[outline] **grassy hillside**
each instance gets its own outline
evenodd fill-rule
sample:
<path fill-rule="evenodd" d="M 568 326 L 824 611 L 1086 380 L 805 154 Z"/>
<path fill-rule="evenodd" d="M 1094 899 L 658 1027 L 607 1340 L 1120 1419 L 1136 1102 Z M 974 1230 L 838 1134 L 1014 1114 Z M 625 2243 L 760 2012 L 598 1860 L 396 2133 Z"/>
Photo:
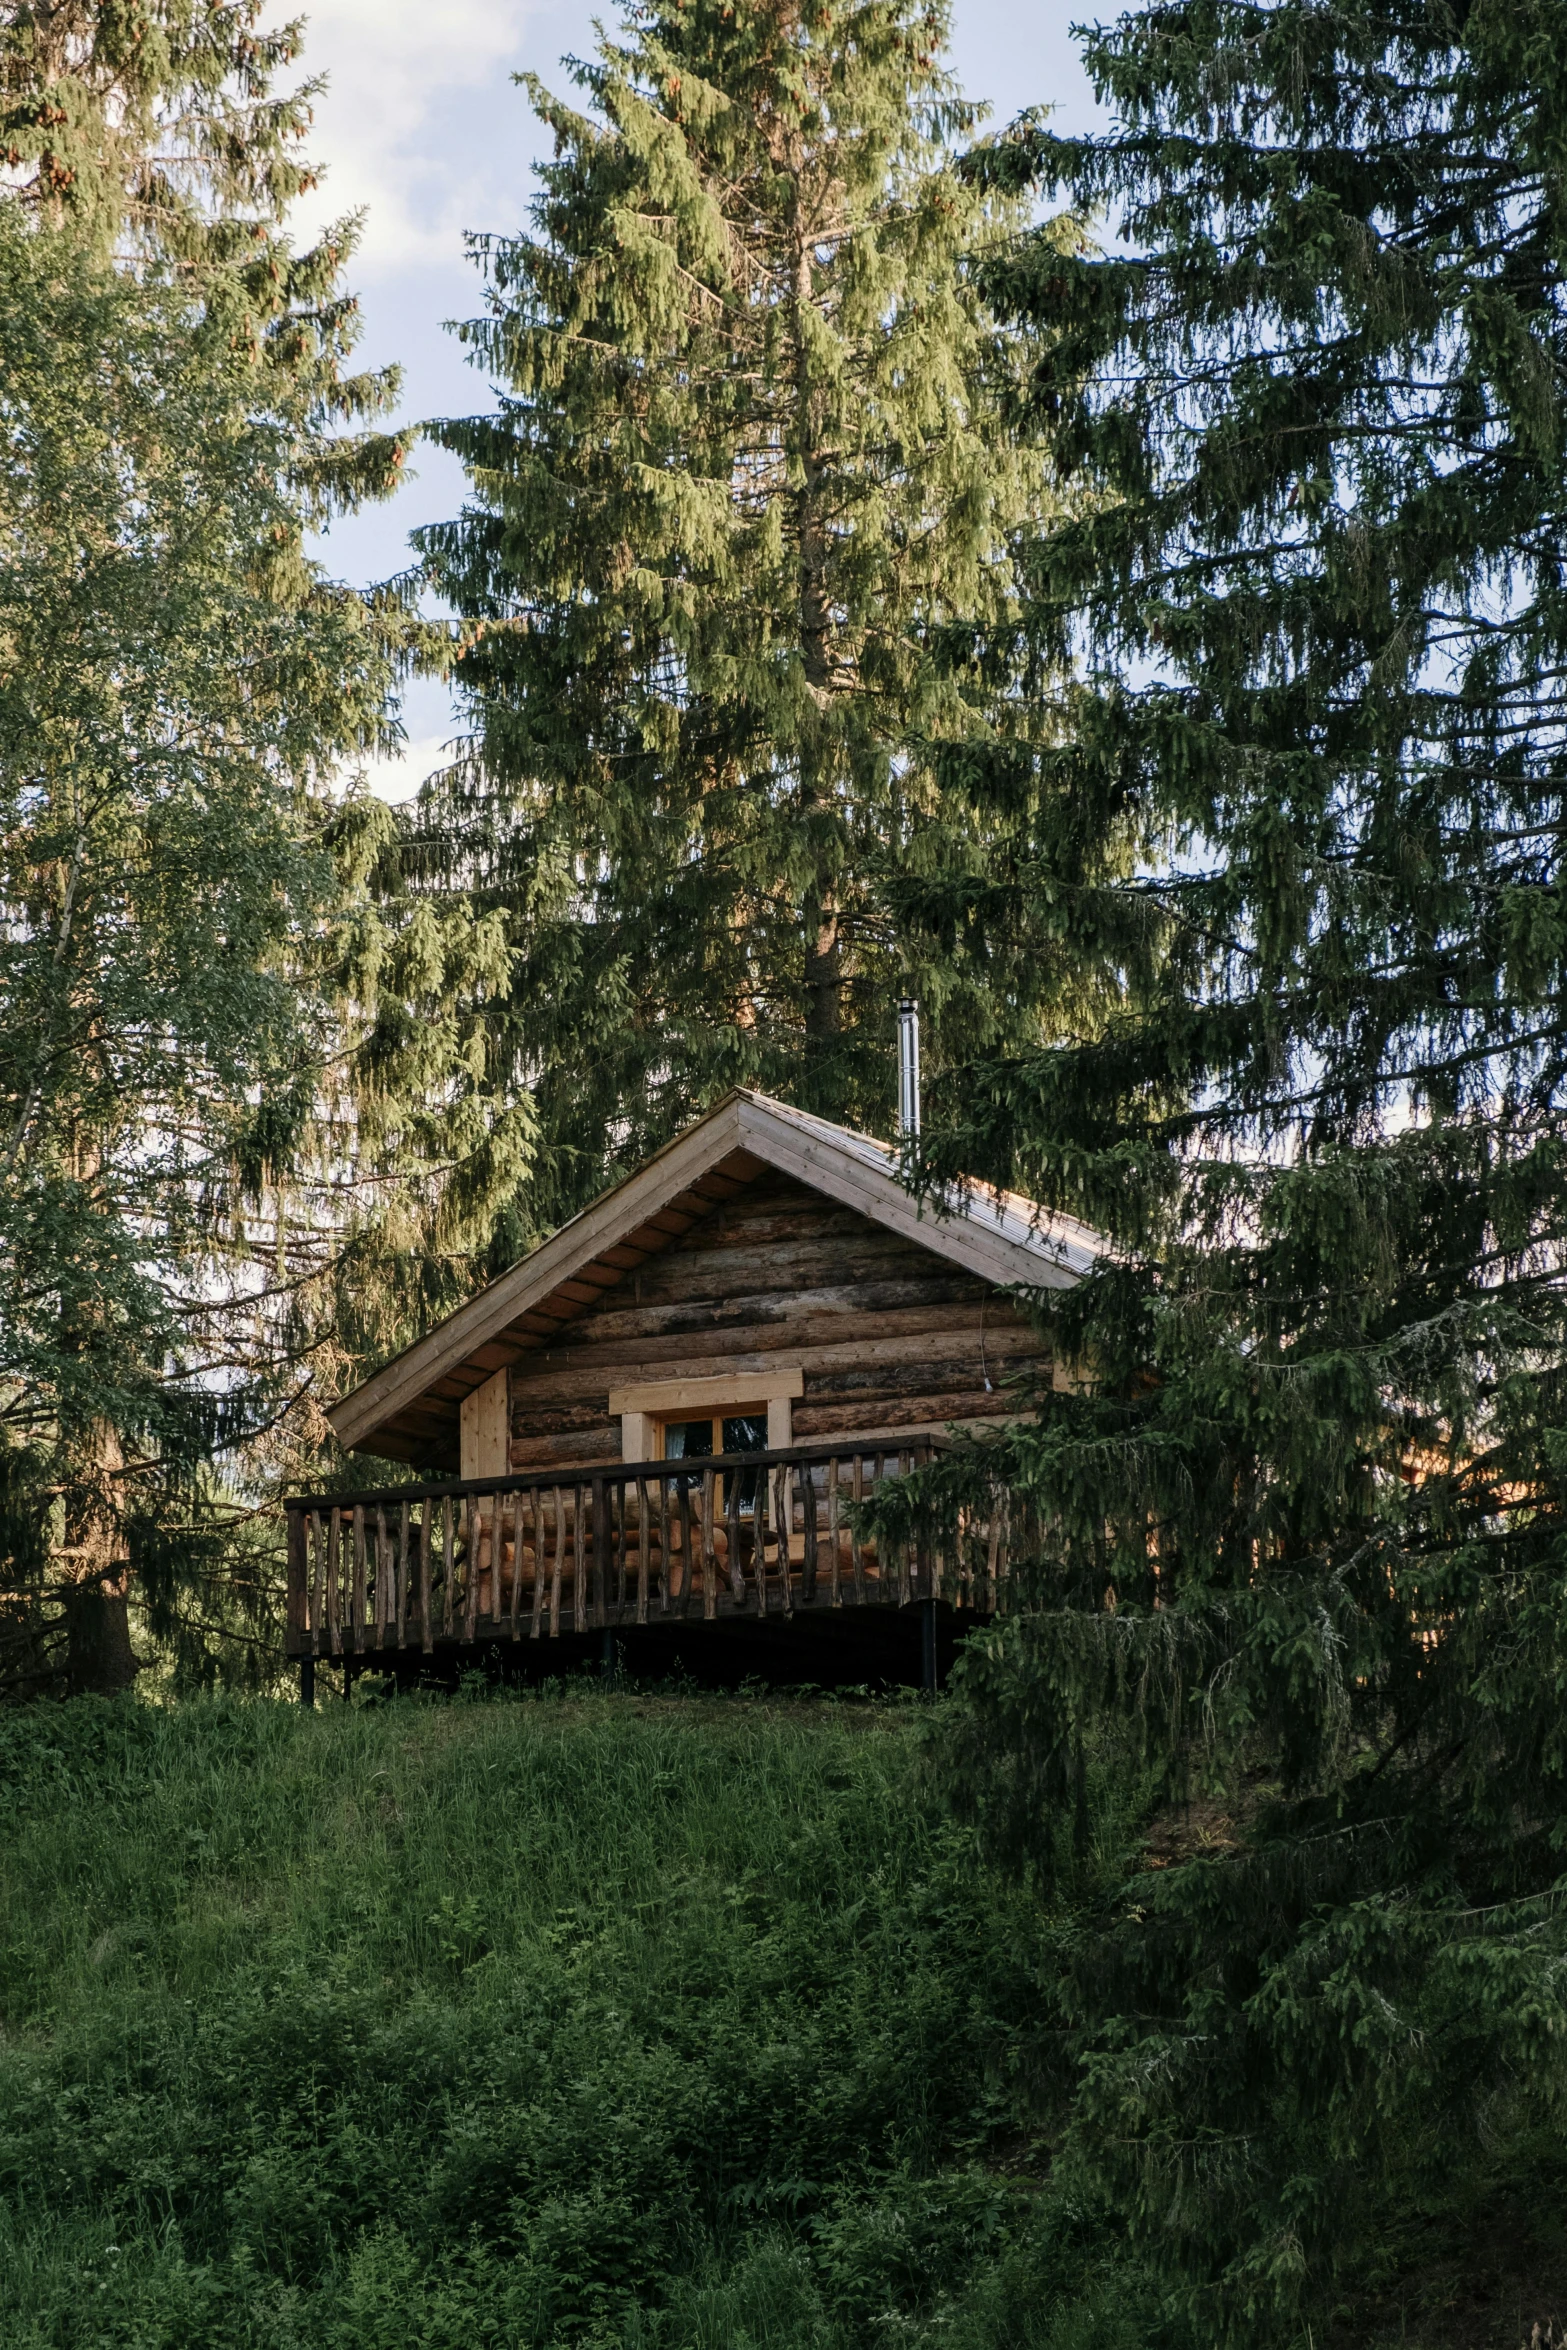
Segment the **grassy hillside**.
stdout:
<path fill-rule="evenodd" d="M 921 1796 L 913 1711 L 729 1701 L 548 1698 L 354 1709 L 212 1702 L 179 1709 L 81 1704 L 0 1716 L 0 2339 L 7 2348 L 474 2350 L 480 2345 L 636 2345 L 638 2350 L 825 2350 L 939 2343 L 946 2350 L 1117 2350 L 1169 2341 L 1154 2283 L 1126 2263 L 1104 2218 L 1057 2177 L 1021 2120 L 1053 2053 L 1037 2022 L 1049 1934 L 972 1866 L 964 1841 Z"/>

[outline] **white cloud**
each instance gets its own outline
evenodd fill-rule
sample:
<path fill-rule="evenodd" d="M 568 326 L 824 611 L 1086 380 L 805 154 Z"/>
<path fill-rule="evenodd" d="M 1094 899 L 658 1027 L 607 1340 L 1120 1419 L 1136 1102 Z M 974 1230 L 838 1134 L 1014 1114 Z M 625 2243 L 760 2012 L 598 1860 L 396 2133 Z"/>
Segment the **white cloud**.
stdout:
<path fill-rule="evenodd" d="M 309 154 L 327 168 L 323 187 L 297 208 L 296 227 L 301 236 L 334 215 L 365 206 L 369 215 L 355 277 L 391 277 L 411 268 L 449 267 L 460 263 L 463 230 L 495 221 L 514 226 L 534 144 L 526 98 L 511 86 L 510 73 L 534 59 L 538 33 L 588 34 L 589 8 L 551 9 L 545 0 L 315 0 L 309 11 L 301 68 L 330 77 L 309 140 Z M 268 12 L 277 20 L 291 11 L 281 3 Z"/>
<path fill-rule="evenodd" d="M 399 804 L 412 799 L 429 776 L 448 763 L 452 755 L 449 746 L 451 738 L 449 734 L 410 739 L 398 755 L 380 757 L 365 763 L 363 777 L 375 796 L 393 804 Z"/>

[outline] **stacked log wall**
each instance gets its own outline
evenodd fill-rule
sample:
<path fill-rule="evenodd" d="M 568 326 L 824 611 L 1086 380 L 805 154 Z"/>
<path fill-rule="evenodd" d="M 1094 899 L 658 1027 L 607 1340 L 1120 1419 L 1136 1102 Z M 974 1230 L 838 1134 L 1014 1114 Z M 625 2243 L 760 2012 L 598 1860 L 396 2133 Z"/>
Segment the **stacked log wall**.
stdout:
<path fill-rule="evenodd" d="M 610 1389 L 650 1381 L 756 1374 L 799 1365 L 805 1390 L 793 1409 L 793 1438 L 804 1445 L 862 1431 L 925 1428 L 1002 1418 L 1024 1407 L 1007 1382 L 1019 1373 L 1049 1377 L 1049 1355 L 1027 1319 L 991 1285 L 786 1176 L 766 1173 L 607 1295 L 555 1344 L 517 1361 L 511 1373 L 511 1466 L 518 1472 L 620 1459 L 620 1423 L 607 1409 Z"/>

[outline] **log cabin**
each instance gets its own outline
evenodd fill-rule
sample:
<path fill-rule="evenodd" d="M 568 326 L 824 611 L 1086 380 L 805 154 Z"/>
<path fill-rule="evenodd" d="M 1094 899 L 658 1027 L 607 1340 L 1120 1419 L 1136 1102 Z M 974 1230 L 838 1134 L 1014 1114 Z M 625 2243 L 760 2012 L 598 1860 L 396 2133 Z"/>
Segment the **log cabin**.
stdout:
<path fill-rule="evenodd" d="M 417 1482 L 289 1501 L 289 1641 L 308 1700 L 319 1658 L 414 1672 L 501 1645 L 536 1667 L 615 1657 L 617 1642 L 640 1661 L 731 1679 L 750 1672 L 822 1682 L 904 1677 L 912 1640 L 927 1682 L 962 1625 L 993 1612 L 1007 1569 L 1003 1498 L 950 1560 L 864 1535 L 854 1506 L 957 1434 L 983 1432 L 1025 1408 L 1029 1384 L 1059 1376 L 1025 1307 L 1026 1293 L 1075 1282 L 1095 1261 L 1095 1235 L 1016 1196 L 962 1183 L 935 1205 L 903 1187 L 895 1148 L 750 1090 L 735 1091 L 329 1411 L 344 1447 L 415 1468 Z"/>

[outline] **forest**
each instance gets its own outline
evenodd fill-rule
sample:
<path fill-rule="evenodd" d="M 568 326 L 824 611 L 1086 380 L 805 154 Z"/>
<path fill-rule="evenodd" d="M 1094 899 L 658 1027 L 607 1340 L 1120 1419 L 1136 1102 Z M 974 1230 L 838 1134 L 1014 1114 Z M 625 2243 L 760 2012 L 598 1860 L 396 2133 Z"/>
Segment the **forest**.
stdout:
<path fill-rule="evenodd" d="M 513 225 L 471 237 L 473 413 L 402 425 L 397 371 L 360 365 L 355 215 L 296 229 L 315 180 L 309 31 L 250 0 L 0 0 L 0 2340 L 21 2350 L 377 2350 L 1145 2350 L 1523 2350 L 1567 2335 L 1567 0 L 1148 0 L 1075 35 L 1101 111 L 1081 135 L 1053 129 L 1048 89 L 991 121 L 954 78 L 945 0 L 634 0 L 515 105 L 535 193 Z M 968 1636 L 942 1697 L 589 1679 L 418 1694 L 367 1675 L 306 1714 L 284 1679 L 284 1494 L 363 1486 L 326 1410 L 738 1086 L 898 1145 L 900 1182 L 935 1214 L 961 1175 L 1091 1229 L 1093 1270 L 1017 1298 L 1064 1377 L 1012 1376 L 1004 1424 L 943 1448 L 877 1506 L 926 1540 L 1000 1490 L 1031 1533 L 1008 1610 Z M 397 495 L 421 441 L 461 464 L 463 501 L 372 588 L 335 576 L 327 525 Z M 392 806 L 365 779 L 427 679 L 452 691 L 462 731 L 413 799 Z M 899 1139 L 899 999 L 922 1013 L 923 1123 Z"/>

